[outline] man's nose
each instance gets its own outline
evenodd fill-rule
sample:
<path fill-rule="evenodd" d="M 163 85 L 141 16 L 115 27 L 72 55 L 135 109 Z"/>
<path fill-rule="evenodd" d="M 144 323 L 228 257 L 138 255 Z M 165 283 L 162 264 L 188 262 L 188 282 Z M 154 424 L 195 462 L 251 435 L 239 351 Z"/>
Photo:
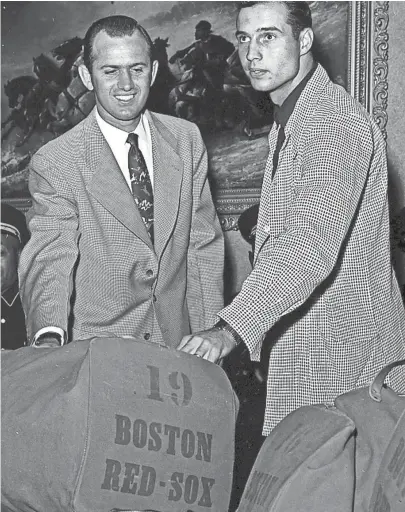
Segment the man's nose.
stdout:
<path fill-rule="evenodd" d="M 256 59 L 260 60 L 262 56 L 259 45 L 258 44 L 255 40 L 251 40 L 247 50 L 246 59 L 250 62 L 251 62 Z"/>
<path fill-rule="evenodd" d="M 119 77 L 119 81 L 118 86 L 123 90 L 127 91 L 132 89 L 133 87 L 133 81 L 130 70 L 125 69 L 121 70 L 120 69 Z"/>

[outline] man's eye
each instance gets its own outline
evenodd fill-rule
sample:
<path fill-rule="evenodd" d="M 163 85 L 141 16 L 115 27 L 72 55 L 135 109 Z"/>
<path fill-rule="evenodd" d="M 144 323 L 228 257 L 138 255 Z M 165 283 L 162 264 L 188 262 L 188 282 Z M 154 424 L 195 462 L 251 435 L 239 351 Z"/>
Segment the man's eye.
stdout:
<path fill-rule="evenodd" d="M 111 75 L 115 73 L 117 71 L 113 69 L 107 69 L 103 71 L 105 72 L 104 73 L 107 75 Z"/>
<path fill-rule="evenodd" d="M 238 43 L 240 44 L 244 44 L 248 42 L 249 41 L 249 37 L 244 35 L 239 35 L 237 38 Z"/>
<path fill-rule="evenodd" d="M 271 41 L 275 39 L 275 38 L 274 34 L 270 34 L 270 33 L 268 34 L 264 34 L 262 37 L 263 40 L 266 41 Z"/>
<path fill-rule="evenodd" d="M 136 73 L 138 74 L 143 72 L 143 68 L 132 68 L 132 72 Z"/>

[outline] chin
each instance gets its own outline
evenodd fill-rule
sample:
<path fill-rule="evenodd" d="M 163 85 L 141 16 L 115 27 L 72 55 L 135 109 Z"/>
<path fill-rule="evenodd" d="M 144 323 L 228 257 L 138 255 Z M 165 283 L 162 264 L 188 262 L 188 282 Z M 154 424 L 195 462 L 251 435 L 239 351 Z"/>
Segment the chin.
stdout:
<path fill-rule="evenodd" d="M 272 86 L 267 81 L 263 80 L 251 80 L 251 84 L 254 90 L 264 92 L 269 92 L 272 90 Z"/>
<path fill-rule="evenodd" d="M 133 109 L 123 108 L 116 112 L 116 115 L 121 117 L 123 120 L 126 119 L 130 119 L 138 116 L 140 111 L 138 110 L 140 109 Z"/>

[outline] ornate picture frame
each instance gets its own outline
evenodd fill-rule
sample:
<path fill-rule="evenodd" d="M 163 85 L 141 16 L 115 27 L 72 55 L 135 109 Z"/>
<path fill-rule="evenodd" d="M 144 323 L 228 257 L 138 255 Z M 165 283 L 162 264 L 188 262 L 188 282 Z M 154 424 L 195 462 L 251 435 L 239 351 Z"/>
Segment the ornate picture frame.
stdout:
<path fill-rule="evenodd" d="M 364 1 L 349 2 L 348 31 L 348 90 L 372 115 L 386 138 L 388 90 L 388 39 L 389 1 L 368 2 Z M 224 231 L 238 230 L 237 221 L 240 214 L 246 209 L 260 201 L 260 188 L 244 189 L 221 189 L 217 191 L 216 200 L 218 214 Z"/>

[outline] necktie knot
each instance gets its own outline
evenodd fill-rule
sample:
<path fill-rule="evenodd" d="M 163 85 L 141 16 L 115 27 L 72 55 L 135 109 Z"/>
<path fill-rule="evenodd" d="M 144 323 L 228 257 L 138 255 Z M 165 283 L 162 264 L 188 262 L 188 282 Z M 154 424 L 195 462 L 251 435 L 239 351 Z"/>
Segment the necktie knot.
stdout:
<path fill-rule="evenodd" d="M 129 133 L 126 142 L 130 144 L 132 146 L 138 149 L 138 135 L 134 133 Z"/>

